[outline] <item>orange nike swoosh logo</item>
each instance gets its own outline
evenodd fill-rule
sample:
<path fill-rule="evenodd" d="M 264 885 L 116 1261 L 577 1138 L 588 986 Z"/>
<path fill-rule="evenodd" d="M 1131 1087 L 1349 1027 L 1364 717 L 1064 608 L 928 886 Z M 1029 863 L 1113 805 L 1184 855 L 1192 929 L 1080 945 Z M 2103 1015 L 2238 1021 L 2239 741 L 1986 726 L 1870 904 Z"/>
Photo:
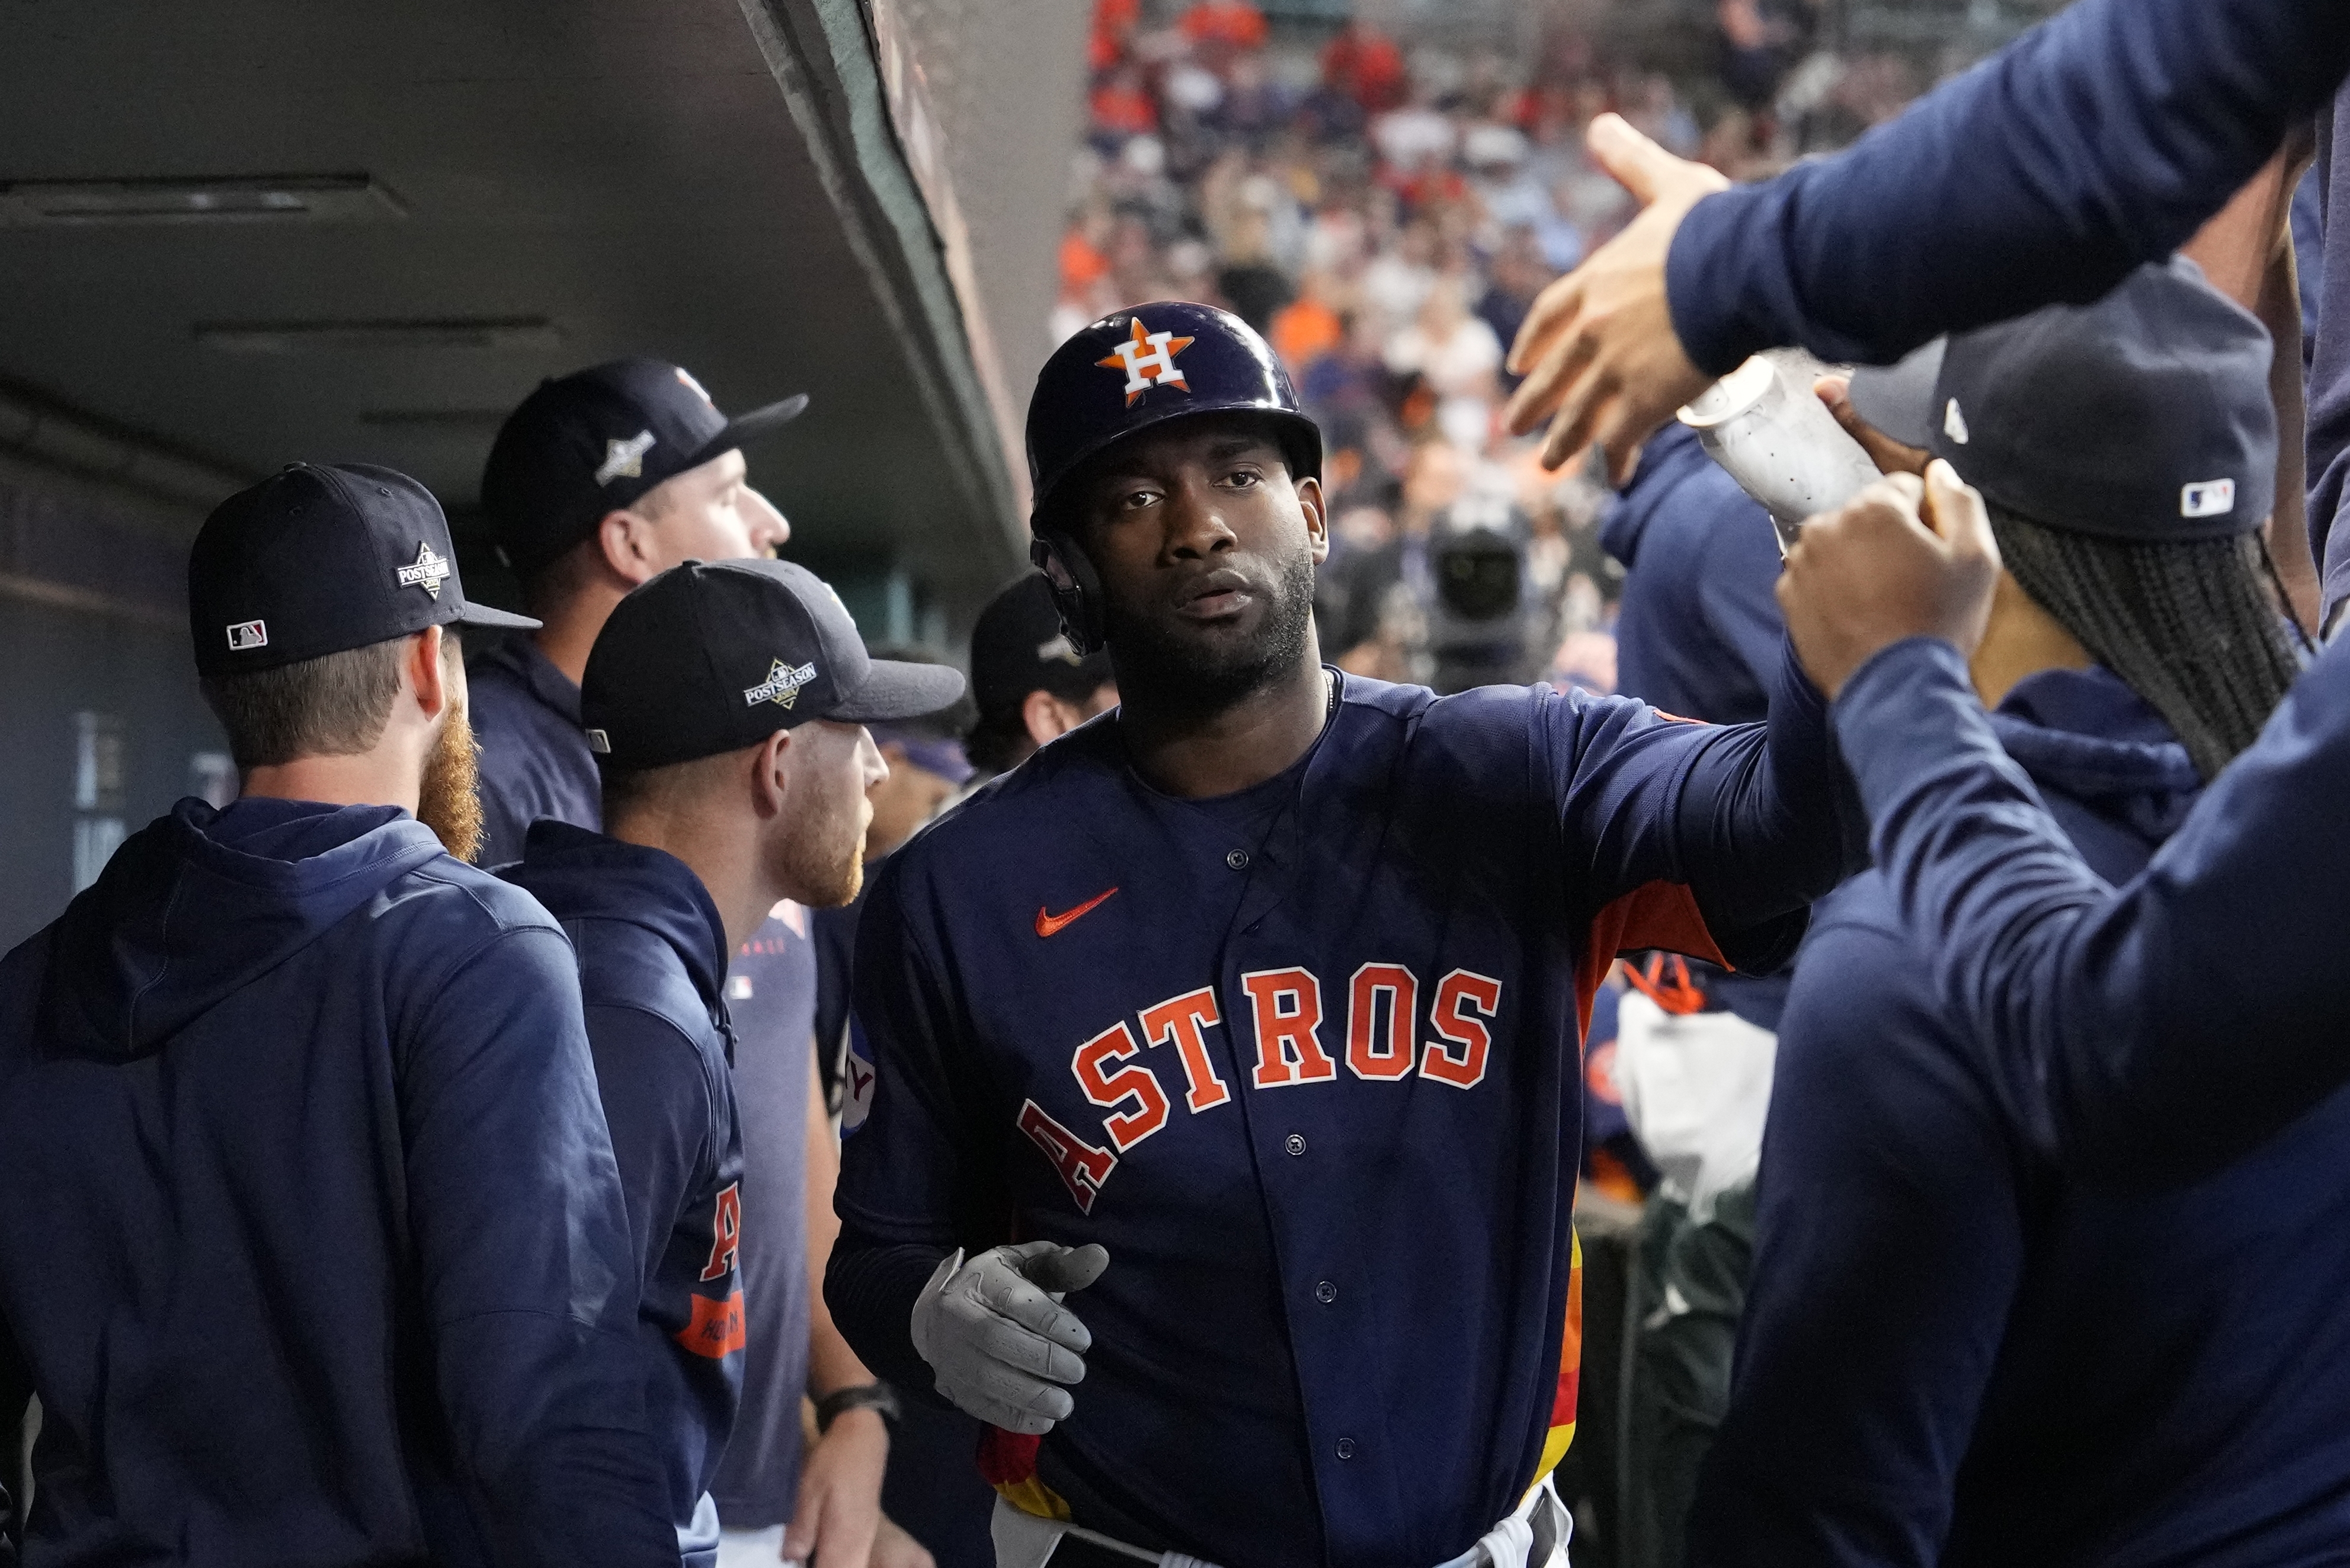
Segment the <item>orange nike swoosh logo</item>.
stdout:
<path fill-rule="evenodd" d="M 1049 938 L 1094 909 L 1120 889 L 1115 887 L 1059 915 L 1049 914 L 1042 905 L 1038 909 L 1035 923 L 1035 931 L 1040 938 Z"/>

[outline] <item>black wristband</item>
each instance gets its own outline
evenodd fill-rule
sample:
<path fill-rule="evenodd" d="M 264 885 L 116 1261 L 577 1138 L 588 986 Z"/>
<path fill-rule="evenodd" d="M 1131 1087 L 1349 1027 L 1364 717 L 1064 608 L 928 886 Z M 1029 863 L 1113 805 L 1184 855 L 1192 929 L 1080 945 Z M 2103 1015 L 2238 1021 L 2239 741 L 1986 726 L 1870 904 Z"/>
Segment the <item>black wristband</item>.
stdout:
<path fill-rule="evenodd" d="M 819 1435 L 825 1434 L 840 1416 L 855 1409 L 873 1409 L 892 1424 L 900 1418 L 900 1407 L 894 1391 L 888 1382 L 878 1381 L 840 1388 L 816 1402 L 816 1418 Z"/>

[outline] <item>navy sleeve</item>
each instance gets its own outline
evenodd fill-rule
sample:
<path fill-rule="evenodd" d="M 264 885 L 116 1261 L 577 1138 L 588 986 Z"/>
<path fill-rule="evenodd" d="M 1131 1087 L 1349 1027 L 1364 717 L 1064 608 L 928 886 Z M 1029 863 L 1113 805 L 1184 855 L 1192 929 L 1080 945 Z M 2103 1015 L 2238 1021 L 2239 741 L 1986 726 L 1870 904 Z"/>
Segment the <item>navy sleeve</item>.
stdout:
<path fill-rule="evenodd" d="M 665 1019 L 633 1007 L 599 1005 L 588 1012 L 588 1033 L 602 1109 L 610 1133 L 641 1282 L 652 1282 L 675 1234 L 686 1198 L 701 1185 L 698 1176 L 711 1158 L 710 1136 L 715 1114 L 693 1044 Z"/>
<path fill-rule="evenodd" d="M 2350 645 L 2335 644 L 2300 680 L 2256 742 L 2217 779 L 2141 876 L 2116 891 L 2088 870 L 1996 741 L 1951 645 L 1922 638 L 1885 649 L 1856 674 L 1836 702 L 1835 722 L 1873 824 L 1877 861 L 1936 971 L 1939 992 L 2013 1127 L 2035 1147 L 2082 1174 L 2181 1179 L 2204 1174 L 2254 1147 L 2350 1077 L 2340 984 L 2342 901 L 2350 884 L 2350 835 L 2337 830 L 2342 781 L 2350 775 Z"/>
<path fill-rule="evenodd" d="M 1782 1023 L 1758 1189 L 1755 1253 L 1739 1334 L 1729 1407 L 1706 1461 L 1691 1518 L 1692 1564 L 1808 1563 L 1868 1568 L 1929 1568 L 1942 1561 L 1957 1478 L 1997 1355 L 2025 1255 L 2014 1164 L 1995 1112 L 1942 1023 L 1918 955 L 1892 931 L 1838 919 L 1832 905 L 1824 927 L 1804 947 Z"/>
<path fill-rule="evenodd" d="M 1864 863 L 1856 803 L 1851 803 L 1829 734 L 1825 702 L 1783 643 L 1769 722 L 1759 725 L 1719 726 L 1676 721 L 1627 700 L 1559 701 L 1551 706 L 1547 732 L 1569 856 L 1584 860 L 1599 904 L 1625 910 L 1621 947 L 1666 946 L 1757 971 L 1782 967 L 1802 938 L 1809 903 Z M 1653 884 L 1686 888 L 1703 929 L 1690 929 L 1667 905 L 1648 905 L 1642 895 Z"/>
<path fill-rule="evenodd" d="M 634 1329 L 639 1287 L 627 1214 L 584 1032 L 572 950 L 553 928 L 526 928 L 494 938 L 432 989 L 432 999 L 404 1043 L 400 1089 L 407 1151 L 409 1208 L 452 1442 L 494 1557 L 503 1564 L 674 1564 L 678 1562 L 659 1462 L 645 1429 L 642 1364 Z"/>
<path fill-rule="evenodd" d="M 918 1296 L 950 1250 L 931 1246 L 886 1243 L 846 1222 L 828 1258 L 823 1287 L 826 1302 L 837 1326 L 854 1321 L 859 1330 L 842 1332 L 867 1368 L 901 1392 L 941 1408 L 951 1407 L 935 1391 L 935 1375 L 916 1351 L 910 1337 L 910 1316 Z"/>
<path fill-rule="evenodd" d="M 1677 333 L 1694 364 L 1720 375 L 1764 348 L 1798 344 L 1829 359 L 1887 363 L 1939 332 L 1981 326 L 2050 304 L 2096 299 L 2135 265 L 2168 255 L 2274 153 L 2291 124 L 2315 112 L 2350 67 L 2350 6 L 2334 0 L 2082 0 L 1837 156 L 1700 202 L 1684 220 L 1668 258 L 1668 292 Z"/>
<path fill-rule="evenodd" d="M 960 1049 L 968 1026 L 938 976 L 917 911 L 925 889 L 909 887 L 911 857 L 902 852 L 887 866 L 868 898 L 857 935 L 852 982 L 856 1014 L 871 1054 L 873 1099 L 865 1122 L 845 1143 L 835 1202 L 844 1228 L 827 1272 L 827 1302 L 843 1335 L 869 1367 L 910 1373 L 921 1364 L 910 1343 L 910 1318 L 914 1298 L 938 1260 L 960 1245 L 977 1251 L 1013 1239 L 1001 1231 L 1011 1205 L 993 1156 L 970 1129 L 996 1124 L 978 1110 L 987 1091 L 971 1077 L 972 1051 Z M 927 1390 L 931 1381 L 925 1372 L 911 1386 Z M 914 1260 L 931 1260 L 917 1273 Z"/>

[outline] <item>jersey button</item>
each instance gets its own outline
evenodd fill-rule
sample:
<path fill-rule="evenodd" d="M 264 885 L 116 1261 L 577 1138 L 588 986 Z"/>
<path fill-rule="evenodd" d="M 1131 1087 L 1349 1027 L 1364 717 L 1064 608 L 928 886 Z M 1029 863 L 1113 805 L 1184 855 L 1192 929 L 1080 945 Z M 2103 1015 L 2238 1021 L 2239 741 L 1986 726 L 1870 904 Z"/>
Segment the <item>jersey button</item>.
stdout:
<path fill-rule="evenodd" d="M 1244 869 L 1249 864 L 1250 857 L 1244 850 L 1233 849 L 1228 853 L 1225 858 L 1227 866 L 1235 870 Z"/>
<path fill-rule="evenodd" d="M 1342 1460 L 1352 1459 L 1356 1451 L 1356 1444 L 1354 1439 L 1349 1437 L 1339 1438 L 1335 1446 L 1337 1458 Z"/>
<path fill-rule="evenodd" d="M 1337 1289 L 1333 1282 L 1325 1280 L 1317 1283 L 1315 1292 L 1315 1299 L 1326 1305 L 1334 1303 L 1337 1295 Z"/>
<path fill-rule="evenodd" d="M 1288 1154 L 1294 1157 L 1301 1156 L 1305 1152 L 1306 1141 L 1302 1134 L 1293 1133 L 1286 1137 L 1284 1147 Z"/>

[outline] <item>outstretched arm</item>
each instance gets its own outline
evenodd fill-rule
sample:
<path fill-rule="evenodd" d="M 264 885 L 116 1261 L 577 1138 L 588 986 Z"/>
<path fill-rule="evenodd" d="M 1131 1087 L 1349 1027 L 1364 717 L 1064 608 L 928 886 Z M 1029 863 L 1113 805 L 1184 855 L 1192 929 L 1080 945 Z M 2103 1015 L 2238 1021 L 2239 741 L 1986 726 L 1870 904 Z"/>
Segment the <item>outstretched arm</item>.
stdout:
<path fill-rule="evenodd" d="M 1695 390 L 1762 348 L 1798 344 L 1828 358 L 1887 362 L 1939 332 L 1983 325 L 2053 303 L 2095 299 L 2137 265 L 2168 254 L 2276 151 L 2292 122 L 2314 112 L 2350 67 L 2350 8 L 2334 0 L 2084 0 L 1838 155 L 1757 185 L 1706 195 L 1687 166 L 1607 116 L 1592 127 L 1593 150 L 1651 209 L 1539 299 L 1513 351 L 1511 368 L 1528 376 L 1508 416 L 1521 432 L 1556 414 L 1544 456 L 1554 466 L 1596 440 L 1617 463 Z"/>
<path fill-rule="evenodd" d="M 1833 697 L 1835 729 L 1869 813 L 1877 861 L 1935 969 L 1937 986 L 2018 1135 L 2075 1171 L 2178 1179 L 2200 1174 L 2249 1149 L 2350 1077 L 2343 1039 L 2350 1011 L 2336 982 L 2343 891 L 2350 886 L 2350 836 L 2333 830 L 2341 778 L 2350 772 L 2350 650 L 2337 647 L 2304 675 L 2254 745 L 2228 767 L 2139 878 L 2115 891 L 2088 870 L 1996 741 L 1968 680 L 1963 654 L 1979 639 L 1998 559 L 1978 498 L 1938 462 L 1924 488 L 1935 532 L 1919 523 L 1918 482 L 1891 480 L 1841 512 L 1809 523 L 1788 561 L 1780 596 L 1804 665 Z"/>
<path fill-rule="evenodd" d="M 2013 1126 L 2041 1149 L 2083 1173 L 2173 1179 L 2203 1174 L 2256 1146 L 2350 1078 L 2350 1007 L 2338 982 L 2342 899 L 2350 884 L 2350 836 L 2335 830 L 2341 780 L 2350 774 L 2350 649 L 2337 648 L 2305 675 L 2254 745 L 2226 770 L 2141 877 L 2111 890 L 2079 861 L 2022 775 L 2004 761 L 1949 645 L 1924 639 L 1889 648 L 1856 675 L 1836 704 L 1835 719 L 1871 812 L 1878 862 L 1934 960 L 1937 984 L 1991 1075 Z"/>
<path fill-rule="evenodd" d="M 1572 880 L 1587 891 L 1594 918 L 1594 952 L 1603 960 L 1617 950 L 1658 946 L 1759 972 L 1780 968 L 1802 939 L 1809 904 L 1866 862 L 1860 811 L 1834 753 L 1825 700 L 1782 645 L 1767 723 L 1721 726 L 1680 720 L 1626 699 L 1554 699 L 1544 705 L 1544 729 Z"/>

